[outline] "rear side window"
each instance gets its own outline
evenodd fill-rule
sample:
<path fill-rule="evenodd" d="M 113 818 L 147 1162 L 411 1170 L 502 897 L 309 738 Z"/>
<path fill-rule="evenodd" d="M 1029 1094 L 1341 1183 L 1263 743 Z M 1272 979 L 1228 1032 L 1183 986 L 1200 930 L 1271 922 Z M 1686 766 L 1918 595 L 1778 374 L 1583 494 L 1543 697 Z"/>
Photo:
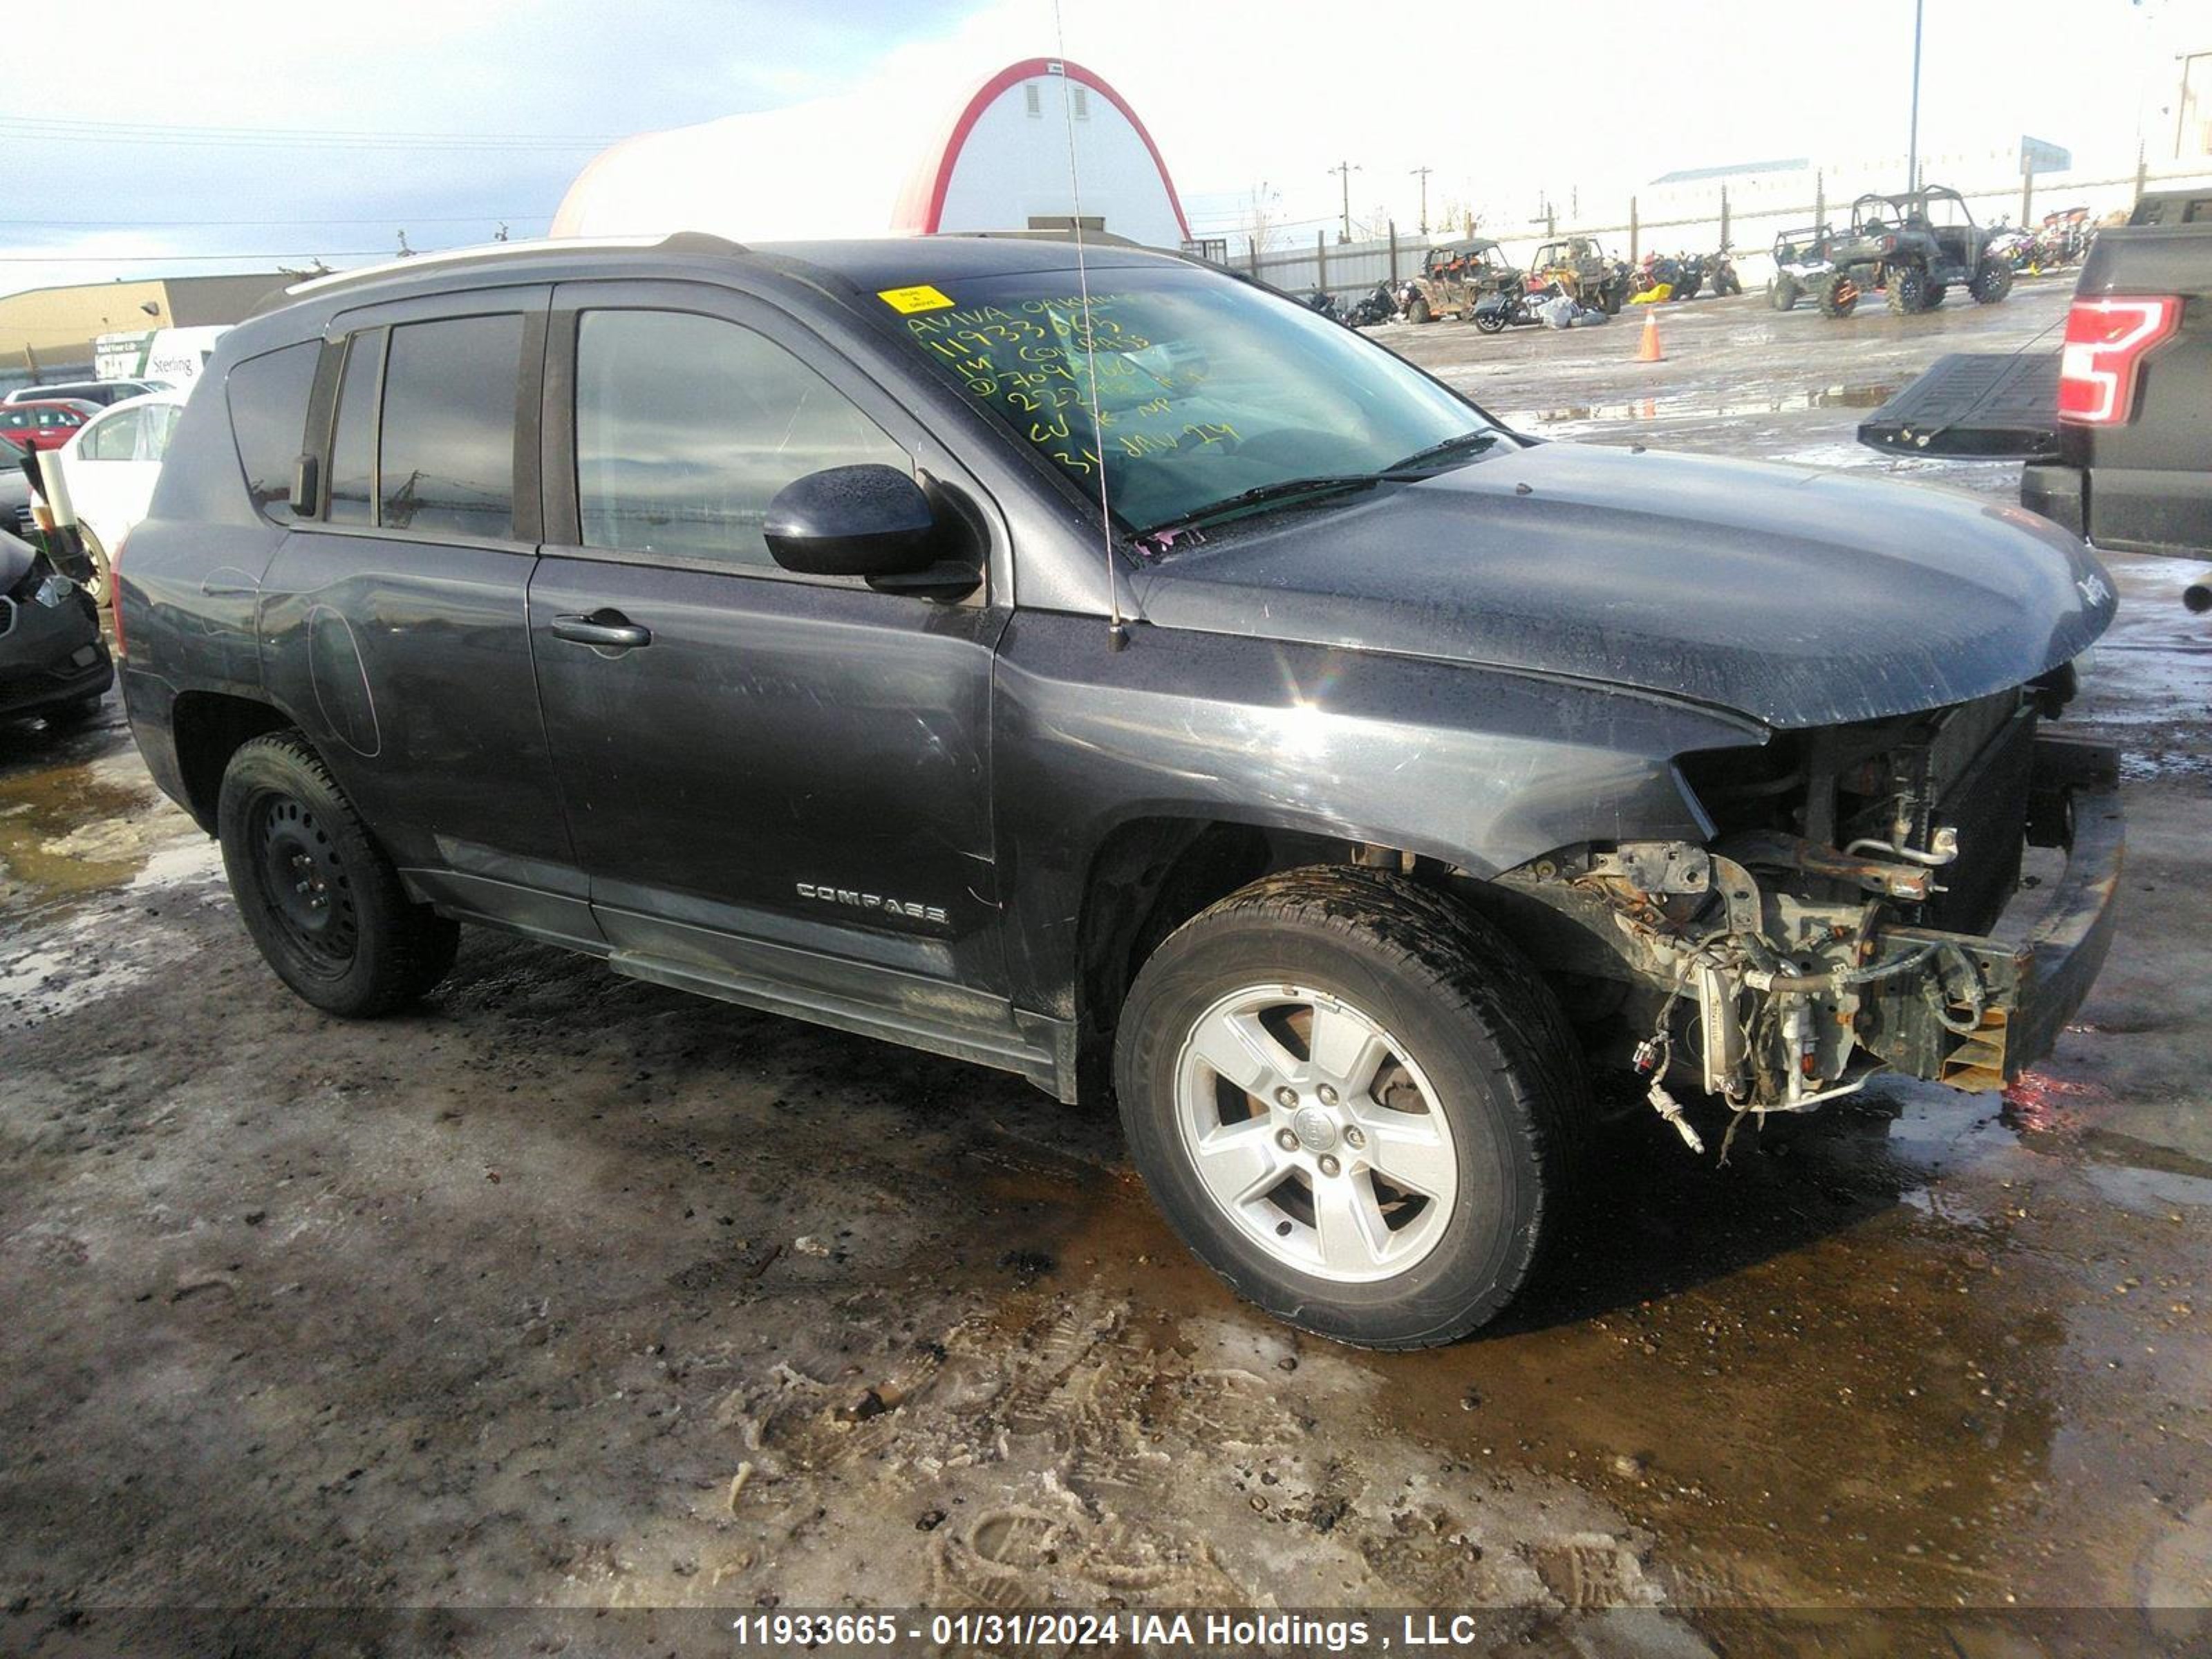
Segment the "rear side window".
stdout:
<path fill-rule="evenodd" d="M 247 360 L 234 366 L 227 376 L 226 396 L 234 439 L 250 496 L 258 511 L 274 522 L 289 523 L 294 519 L 291 498 L 297 459 L 304 449 L 307 409 L 320 350 L 319 342 L 308 341 Z M 160 460 L 179 411 L 171 407 L 151 410 L 153 431 L 159 436 L 143 458 Z"/>
<path fill-rule="evenodd" d="M 911 472 L 911 459 L 850 400 L 792 354 L 752 330 L 700 314 L 610 309 L 581 315 L 577 344 L 576 447 L 580 527 L 587 547 L 709 558 L 740 566 L 774 569 L 761 529 L 769 501 L 784 485 L 817 469 L 875 462 Z"/>
<path fill-rule="evenodd" d="M 96 424 L 81 442 L 81 452 L 88 460 L 132 460 L 140 434 L 143 417 L 141 411 L 133 410 L 112 416 Z"/>
<path fill-rule="evenodd" d="M 375 439 L 376 406 L 381 375 L 384 331 L 378 330 L 356 334 L 349 338 L 338 398 L 330 465 L 327 517 L 331 523 L 368 525 L 374 523 Z"/>
<path fill-rule="evenodd" d="M 384 527 L 500 539 L 512 538 L 516 399 L 524 319 L 517 313 L 395 326 L 390 331 L 382 408 L 382 447 L 378 466 L 380 525 Z"/>

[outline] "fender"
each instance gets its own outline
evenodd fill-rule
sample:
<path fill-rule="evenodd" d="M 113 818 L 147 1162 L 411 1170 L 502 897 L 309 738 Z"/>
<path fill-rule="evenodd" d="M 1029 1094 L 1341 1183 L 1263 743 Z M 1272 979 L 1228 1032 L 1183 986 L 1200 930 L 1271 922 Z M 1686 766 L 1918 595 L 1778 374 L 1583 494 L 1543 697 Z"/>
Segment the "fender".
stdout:
<path fill-rule="evenodd" d="M 994 750 L 999 780 L 997 839 L 1006 880 L 1010 966 L 1018 1002 L 1065 1011 L 1077 963 L 1077 926 L 1092 859 L 1118 826 L 1136 818 L 1187 818 L 1375 843 L 1436 859 L 1485 878 L 1569 843 L 1607 838 L 1706 841 L 1713 831 L 1672 763 L 1685 750 L 1763 744 L 1766 730 L 1747 719 L 1622 689 L 1376 653 L 1138 625 L 1118 653 L 1097 619 L 1018 612 L 1001 641 L 994 688 Z"/>

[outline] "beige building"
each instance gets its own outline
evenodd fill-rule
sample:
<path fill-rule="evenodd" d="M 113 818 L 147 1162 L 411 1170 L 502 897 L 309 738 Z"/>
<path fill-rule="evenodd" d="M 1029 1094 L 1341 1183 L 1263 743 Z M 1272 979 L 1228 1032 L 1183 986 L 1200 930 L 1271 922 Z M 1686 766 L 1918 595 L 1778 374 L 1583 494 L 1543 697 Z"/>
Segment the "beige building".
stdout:
<path fill-rule="evenodd" d="M 297 280 L 297 276 L 273 272 L 130 280 L 41 289 L 0 296 L 0 386 L 93 374 L 93 340 L 99 335 L 125 331 L 188 327 L 240 322 L 267 296 Z"/>

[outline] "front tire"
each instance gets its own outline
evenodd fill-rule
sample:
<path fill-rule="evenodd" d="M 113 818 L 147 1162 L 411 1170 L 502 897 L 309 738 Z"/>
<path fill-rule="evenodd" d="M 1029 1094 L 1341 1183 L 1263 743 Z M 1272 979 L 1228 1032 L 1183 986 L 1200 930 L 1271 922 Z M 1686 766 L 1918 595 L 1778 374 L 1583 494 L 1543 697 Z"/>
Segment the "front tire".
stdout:
<path fill-rule="evenodd" d="M 1861 290 L 1856 282 L 1844 273 L 1837 272 L 1827 276 L 1821 284 L 1818 300 L 1819 308 L 1824 315 L 1832 319 L 1838 319 L 1850 316 L 1859 301 Z"/>
<path fill-rule="evenodd" d="M 1787 313 L 1793 309 L 1801 295 L 1801 287 L 1796 278 L 1789 273 L 1778 273 L 1773 280 L 1769 289 L 1769 302 L 1776 312 Z"/>
<path fill-rule="evenodd" d="M 1888 311 L 1899 316 L 1916 314 L 1926 309 L 1927 283 L 1924 272 L 1915 267 L 1893 267 L 1887 272 L 1886 297 Z"/>
<path fill-rule="evenodd" d="M 1428 301 L 1423 297 L 1416 296 L 1408 304 L 1406 310 L 1407 321 L 1415 325 L 1425 325 L 1431 321 L 1432 314 Z"/>
<path fill-rule="evenodd" d="M 107 551 L 89 527 L 81 524 L 79 527 L 88 569 L 87 578 L 82 585 L 98 609 L 108 609 L 112 600 L 112 584 L 111 559 Z"/>
<path fill-rule="evenodd" d="M 1976 303 L 1986 306 L 2002 302 L 2009 294 L 2014 281 L 2014 270 L 2007 261 L 1993 258 L 1984 258 L 1969 285 L 1969 292 Z"/>
<path fill-rule="evenodd" d="M 454 959 L 459 930 L 454 922 L 408 899 L 394 869 L 316 753 L 298 733 L 284 731 L 241 744 L 224 769 L 216 823 L 227 873 L 247 931 L 274 971 L 298 996 L 319 1009 L 345 1018 L 369 1018 L 392 1012 L 422 995 L 443 978 Z"/>
<path fill-rule="evenodd" d="M 1248 1300 L 1297 1328 L 1359 1346 L 1409 1349 L 1453 1341 L 1492 1319 L 1512 1300 L 1542 1255 L 1588 1137 L 1589 1106 L 1577 1045 L 1555 1000 L 1527 961 L 1486 922 L 1426 888 L 1373 871 L 1326 866 L 1273 875 L 1232 895 L 1170 934 L 1140 970 L 1123 1009 L 1115 1054 L 1121 1113 L 1131 1153 L 1164 1214 L 1198 1257 Z"/>

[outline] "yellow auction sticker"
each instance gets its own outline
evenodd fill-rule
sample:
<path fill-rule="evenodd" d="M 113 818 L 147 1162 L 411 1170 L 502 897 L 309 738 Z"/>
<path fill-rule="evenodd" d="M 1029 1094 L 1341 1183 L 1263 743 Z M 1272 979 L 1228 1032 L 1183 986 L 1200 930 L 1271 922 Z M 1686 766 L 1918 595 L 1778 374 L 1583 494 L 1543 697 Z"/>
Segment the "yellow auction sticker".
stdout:
<path fill-rule="evenodd" d="M 933 286 L 921 284 L 879 291 L 878 297 L 902 315 L 951 307 L 956 303 Z"/>

